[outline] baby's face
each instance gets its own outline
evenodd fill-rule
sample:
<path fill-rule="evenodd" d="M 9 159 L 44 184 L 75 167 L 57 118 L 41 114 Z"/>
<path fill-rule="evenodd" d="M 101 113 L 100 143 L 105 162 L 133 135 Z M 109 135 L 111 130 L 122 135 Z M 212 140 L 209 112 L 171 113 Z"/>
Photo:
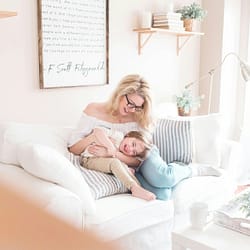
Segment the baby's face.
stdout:
<path fill-rule="evenodd" d="M 126 155 L 131 156 L 136 156 L 141 153 L 145 150 L 145 146 L 143 142 L 138 139 L 130 137 L 125 137 L 122 141 L 119 147 L 119 150 Z"/>

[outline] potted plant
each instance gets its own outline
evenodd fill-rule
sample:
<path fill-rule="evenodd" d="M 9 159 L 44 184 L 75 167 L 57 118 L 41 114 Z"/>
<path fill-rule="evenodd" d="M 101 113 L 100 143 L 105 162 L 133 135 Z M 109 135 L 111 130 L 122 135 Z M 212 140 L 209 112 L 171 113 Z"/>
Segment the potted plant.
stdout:
<path fill-rule="evenodd" d="M 185 6 L 175 12 L 180 13 L 181 13 L 181 18 L 184 22 L 184 26 L 186 31 L 192 31 L 192 26 L 194 18 L 195 19 L 201 21 L 202 21 L 207 14 L 207 11 L 203 9 L 202 8 L 198 3 L 193 2 L 192 4 Z"/>
<path fill-rule="evenodd" d="M 200 107 L 201 100 L 204 99 L 204 95 L 198 96 L 196 96 L 196 97 L 192 95 L 191 91 L 185 88 L 179 96 L 176 96 L 176 102 L 178 110 L 178 114 L 181 116 L 189 116 L 191 113 L 191 111 L 196 109 L 199 107 Z"/>
<path fill-rule="evenodd" d="M 248 191 L 244 193 L 237 198 L 236 197 L 236 201 L 238 201 L 240 205 L 240 209 L 244 214 L 247 217 L 245 218 L 250 218 L 250 191 Z"/>

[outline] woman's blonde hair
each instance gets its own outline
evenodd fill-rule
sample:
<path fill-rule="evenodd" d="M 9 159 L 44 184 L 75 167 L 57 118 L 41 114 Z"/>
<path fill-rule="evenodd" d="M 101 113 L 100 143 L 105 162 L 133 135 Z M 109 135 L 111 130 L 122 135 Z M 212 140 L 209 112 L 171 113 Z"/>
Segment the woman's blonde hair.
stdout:
<path fill-rule="evenodd" d="M 143 151 L 136 156 L 138 156 L 142 159 L 145 159 L 147 155 L 147 154 L 152 147 L 152 137 L 148 132 L 142 131 L 131 131 L 126 134 L 125 134 L 124 138 L 128 137 L 129 138 L 135 138 L 139 140 L 143 143 L 145 147 Z"/>
<path fill-rule="evenodd" d="M 132 74 L 134 75 L 128 75 L 121 79 L 121 80 L 108 102 L 108 111 L 113 115 L 115 115 L 117 110 L 118 110 L 121 98 L 125 96 L 125 95 L 136 94 L 140 96 L 144 99 L 143 107 L 142 111 L 134 113 L 135 119 L 135 120 L 139 125 L 141 128 L 145 129 L 149 129 L 153 122 L 152 113 L 152 102 L 150 90 L 150 87 L 148 83 L 144 78 L 137 74 Z"/>

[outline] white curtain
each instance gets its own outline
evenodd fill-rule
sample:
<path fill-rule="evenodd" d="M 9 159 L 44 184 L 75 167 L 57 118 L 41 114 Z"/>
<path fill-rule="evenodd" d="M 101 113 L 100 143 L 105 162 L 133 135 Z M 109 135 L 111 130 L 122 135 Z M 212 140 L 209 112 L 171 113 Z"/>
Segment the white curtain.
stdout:
<path fill-rule="evenodd" d="M 249 80 L 247 84 L 246 82 L 245 91 L 245 97 L 243 118 L 243 131 L 248 132 L 250 135 L 250 82 Z M 247 54 L 247 61 L 249 65 L 250 63 L 250 24 L 249 26 L 249 30 L 248 35 L 249 33 L 248 40 L 248 47 L 246 52 Z M 250 13 L 249 14 L 250 16 Z"/>
<path fill-rule="evenodd" d="M 241 163 L 242 170 L 239 179 L 239 183 L 242 184 L 250 184 L 250 81 L 249 81 L 245 84 L 244 89 L 244 94 L 243 115 L 242 128 L 241 132 L 240 141 L 242 146 L 243 152 L 241 160 L 242 165 Z M 246 28 L 245 32 L 248 33 L 248 41 L 244 49 L 244 52 L 247 63 L 250 64 L 250 1 L 248 0 L 243 0 L 243 7 L 248 9 L 247 10 L 247 18 L 243 20 L 246 22 L 244 25 Z"/>

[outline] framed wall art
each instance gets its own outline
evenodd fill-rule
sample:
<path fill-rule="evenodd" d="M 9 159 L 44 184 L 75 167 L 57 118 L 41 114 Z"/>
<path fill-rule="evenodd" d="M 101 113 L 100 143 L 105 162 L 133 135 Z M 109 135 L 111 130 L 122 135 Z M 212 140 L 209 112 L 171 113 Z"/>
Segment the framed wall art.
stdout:
<path fill-rule="evenodd" d="M 38 9 L 39 65 L 40 88 L 50 88 L 67 87 L 82 86 L 103 85 L 108 83 L 108 74 L 109 70 L 108 55 L 108 28 L 109 24 L 108 17 L 109 4 L 107 0 L 38 0 Z"/>

